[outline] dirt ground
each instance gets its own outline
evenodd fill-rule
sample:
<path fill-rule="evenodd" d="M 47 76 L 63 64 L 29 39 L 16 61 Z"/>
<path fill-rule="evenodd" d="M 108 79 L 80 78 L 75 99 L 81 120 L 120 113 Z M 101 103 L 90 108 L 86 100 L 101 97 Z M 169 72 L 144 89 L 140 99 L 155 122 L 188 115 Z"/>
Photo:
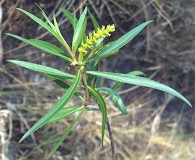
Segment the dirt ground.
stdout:
<path fill-rule="evenodd" d="M 42 74 L 25 69 L 9 63 L 5 60 L 12 59 L 23 60 L 53 67 L 68 72 L 74 72 L 74 69 L 68 70 L 69 64 L 63 60 L 25 44 L 13 38 L 6 35 L 5 33 L 12 33 L 29 39 L 33 38 L 40 39 L 59 45 L 55 39 L 43 29 L 25 15 L 15 8 L 22 8 L 41 18 L 43 18 L 39 10 L 35 3 L 39 4 L 47 15 L 51 18 L 53 13 L 55 13 L 62 33 L 68 43 L 71 43 L 73 30 L 63 15 L 58 8 L 65 8 L 71 11 L 75 10 L 78 17 L 86 5 L 97 18 L 100 25 L 115 24 L 116 30 L 112 36 L 104 41 L 105 43 L 118 38 L 130 30 L 142 23 L 149 20 L 154 20 L 151 24 L 146 27 L 136 38 L 127 45 L 117 55 L 101 60 L 101 70 L 125 73 L 135 70 L 139 70 L 145 73 L 147 77 L 168 85 L 178 91 L 190 101 L 193 107 L 195 104 L 195 26 L 195 0 L 155 0 L 151 1 L 131 0 L 89 0 L 81 1 L 69 0 L 65 1 L 61 0 L 6 0 L 1 0 L 0 5 L 2 9 L 1 31 L 0 56 L 0 131 L 1 141 L 0 143 L 2 158 L 12 160 L 25 160 L 44 159 L 48 154 L 61 135 L 63 134 L 74 118 L 74 116 L 56 123 L 47 125 L 36 132 L 20 144 L 18 142 L 22 135 L 45 113 L 49 110 L 64 91 L 54 84 Z M 118 92 L 123 99 L 129 112 L 128 116 L 123 116 L 116 109 L 110 101 L 108 101 L 109 117 L 113 131 L 117 152 L 121 153 L 127 160 L 152 160 L 156 159 L 161 160 L 183 160 L 187 159 L 192 160 L 195 156 L 194 139 L 195 141 L 195 111 L 194 107 L 190 108 L 183 102 L 162 92 L 140 87 L 126 85 Z M 60 148 L 51 159 L 56 160 L 83 160 L 87 159 L 92 160 L 104 160 L 111 159 L 111 151 L 109 138 L 107 132 L 105 140 L 104 147 L 101 146 L 101 115 L 94 113 L 86 113 L 76 126 Z M 110 81 L 106 80 L 102 83 L 109 87 L 114 84 Z M 92 31 L 93 29 L 91 22 L 89 22 L 87 32 Z"/>

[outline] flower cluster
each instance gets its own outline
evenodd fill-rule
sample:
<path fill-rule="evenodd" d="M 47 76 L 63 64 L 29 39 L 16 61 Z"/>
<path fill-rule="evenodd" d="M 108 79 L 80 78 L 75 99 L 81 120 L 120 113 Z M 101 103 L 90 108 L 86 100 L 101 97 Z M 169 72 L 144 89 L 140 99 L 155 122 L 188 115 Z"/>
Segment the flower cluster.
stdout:
<path fill-rule="evenodd" d="M 106 26 L 102 26 L 101 30 L 99 27 L 97 30 L 98 31 L 94 31 L 87 36 L 86 41 L 81 43 L 81 45 L 78 49 L 78 52 L 84 55 L 88 52 L 88 49 L 92 49 L 95 43 L 96 45 L 98 42 L 98 40 L 103 39 L 106 37 L 110 36 L 110 32 L 114 32 L 115 30 L 115 26 L 113 25 L 107 25 L 109 26 L 104 27 Z"/>

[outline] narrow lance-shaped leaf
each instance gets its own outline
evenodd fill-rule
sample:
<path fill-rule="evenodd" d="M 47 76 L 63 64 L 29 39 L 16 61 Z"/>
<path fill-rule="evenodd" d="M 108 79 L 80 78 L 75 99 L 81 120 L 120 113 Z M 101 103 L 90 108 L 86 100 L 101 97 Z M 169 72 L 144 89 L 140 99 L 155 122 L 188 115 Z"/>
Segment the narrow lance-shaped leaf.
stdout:
<path fill-rule="evenodd" d="M 26 11 L 22 9 L 18 8 L 17 9 L 24 13 L 28 16 L 33 20 L 36 22 L 48 31 L 57 38 L 60 43 L 64 46 L 71 56 L 72 56 L 70 47 L 69 46 L 63 38 L 59 33 L 59 31 L 57 29 L 58 25 L 57 27 L 56 24 L 53 25 L 42 10 L 41 11 L 43 15 L 46 19 L 46 20 L 49 24 L 49 25 L 43 21 L 39 18 L 33 15 L 33 14 Z M 54 18 L 54 22 L 55 24 L 55 20 Z M 50 25 L 52 26 L 49 26 Z"/>
<path fill-rule="evenodd" d="M 87 81 L 87 85 L 88 83 L 91 87 L 92 85 L 93 87 L 92 82 L 95 76 L 93 75 L 88 75 Z M 86 65 L 87 70 L 90 71 L 94 71 L 95 69 L 90 65 L 92 64 L 88 63 Z"/>
<path fill-rule="evenodd" d="M 132 71 L 126 74 L 133 76 L 145 75 L 143 72 L 139 71 Z M 118 82 L 111 88 L 116 91 L 118 89 L 125 83 L 122 82 Z"/>
<path fill-rule="evenodd" d="M 74 10 L 73 16 L 74 20 L 73 18 L 74 21 L 73 28 L 75 32 L 76 28 L 78 21 L 76 17 L 76 11 Z"/>
<path fill-rule="evenodd" d="M 50 75 L 46 75 L 51 79 L 57 84 L 61 87 L 65 89 L 68 89 L 70 86 L 62 81 L 63 80 L 58 79 L 56 76 Z M 83 102 L 84 100 L 81 94 L 77 92 L 75 92 L 74 95 L 81 99 Z"/>
<path fill-rule="evenodd" d="M 30 39 L 28 40 L 19 36 L 7 33 L 6 34 L 15 38 L 26 43 L 31 45 L 44 51 L 60 57 L 70 62 L 74 61 L 66 55 L 65 55 L 64 51 L 61 50 L 61 49 L 54 45 L 50 43 L 40 40 L 34 39 Z"/>
<path fill-rule="evenodd" d="M 98 101 L 98 105 L 102 113 L 102 145 L 103 145 L 105 130 L 107 119 L 107 111 L 106 104 L 103 98 L 99 93 L 98 91 L 97 91 L 93 88 L 89 86 L 87 86 L 90 91 L 97 100 Z"/>
<path fill-rule="evenodd" d="M 47 22 L 54 31 L 55 29 L 55 28 L 51 21 L 50 20 L 40 6 L 36 4 L 39 8 L 41 12 L 41 13 Z"/>
<path fill-rule="evenodd" d="M 76 90 L 78 84 L 80 80 L 80 77 L 81 71 L 79 70 L 75 79 L 75 80 L 68 90 L 66 92 L 54 106 L 48 113 L 43 116 L 45 117 L 43 117 L 35 124 L 30 128 L 20 140 L 19 142 L 21 142 L 31 134 L 40 128 L 44 125 L 49 122 L 50 119 L 62 109 L 67 102 L 71 99 L 74 94 L 74 93 Z"/>
<path fill-rule="evenodd" d="M 106 47 L 97 54 L 94 58 L 90 59 L 90 61 L 95 61 L 93 60 L 98 59 L 108 56 L 113 55 L 113 53 L 117 52 L 117 51 L 131 41 L 143 28 L 151 22 L 153 21 L 148 21 L 144 23 L 143 23 L 127 33 L 115 41 L 114 42 L 110 42 L 110 45 L 106 45 L 108 46 Z"/>
<path fill-rule="evenodd" d="M 80 111 L 85 107 L 83 106 L 72 106 L 70 107 L 65 107 L 63 108 L 49 120 L 49 123 L 58 121 L 62 119 L 66 118 L 71 115 L 78 111 Z"/>
<path fill-rule="evenodd" d="M 60 9 L 68 19 L 73 27 L 74 27 L 74 18 L 73 14 L 69 12 L 69 11 L 63 8 L 60 8 Z M 76 18 L 76 23 L 77 25 L 78 21 Z"/>
<path fill-rule="evenodd" d="M 68 128 L 64 134 L 60 139 L 56 145 L 53 149 L 49 154 L 47 157 L 47 159 L 52 156 L 50 155 L 54 155 L 53 154 L 59 147 L 68 135 L 71 131 L 75 125 L 79 120 L 80 119 L 82 114 L 83 114 L 85 108 L 82 109 L 82 110 L 76 118 Z"/>
<path fill-rule="evenodd" d="M 129 74 L 127 75 L 137 76 L 141 75 L 145 75 L 143 72 L 139 71 L 132 71 L 126 74 Z M 116 82 L 116 83 L 112 88 L 112 90 L 116 91 L 118 89 L 125 83 L 121 82 Z M 105 97 L 108 97 L 110 95 L 108 92 Z"/>
<path fill-rule="evenodd" d="M 173 89 L 165 85 L 150 79 L 137 76 L 133 76 L 125 74 L 115 73 L 105 72 L 91 71 L 87 71 L 88 74 L 90 74 L 103 77 L 104 78 L 105 78 L 117 81 L 130 84 L 141 86 L 148 87 L 163 91 L 171 94 L 179 98 L 185 102 L 190 106 L 192 106 L 188 100 L 179 93 Z"/>
<path fill-rule="evenodd" d="M 95 85 L 96 87 L 100 86 L 101 81 L 101 77 L 92 75 L 88 75 L 87 84 L 89 84 L 89 85 L 94 87 Z M 86 66 L 87 70 L 90 71 L 96 71 L 98 70 L 91 65 L 93 64 L 87 63 Z"/>
<path fill-rule="evenodd" d="M 73 53 L 75 53 L 82 40 L 86 29 L 87 21 L 86 17 L 87 11 L 87 7 L 86 7 L 83 12 L 79 19 L 79 20 L 74 31 L 73 39 L 72 43 L 72 47 Z"/>
<path fill-rule="evenodd" d="M 97 21 L 91 12 L 88 10 L 89 16 L 91 19 L 95 29 L 97 32 L 98 27 L 99 29 L 100 27 Z"/>
<path fill-rule="evenodd" d="M 29 62 L 22 61 L 16 60 L 6 60 L 9 62 L 16 64 L 25 68 L 29 68 L 28 69 L 40 72 L 51 75 L 54 75 L 58 77 L 70 78 L 72 78 L 70 79 L 75 78 L 75 76 L 68 73 L 66 73 L 62 71 L 49 67 L 33 63 Z"/>
<path fill-rule="evenodd" d="M 26 11 L 20 8 L 17 8 L 18 10 L 22 12 L 28 16 L 33 20 L 38 23 L 38 24 L 44 28 L 48 31 L 55 36 L 56 36 L 56 34 L 52 28 L 47 24 L 39 18 L 33 15 L 33 14 Z"/>
<path fill-rule="evenodd" d="M 123 114 L 125 115 L 128 114 L 128 113 L 124 104 L 120 96 L 113 90 L 109 88 L 105 87 L 100 87 L 102 88 L 97 88 L 97 90 L 101 90 L 106 91 L 110 94 L 112 99 L 115 104 L 119 109 L 122 113 Z"/>
<path fill-rule="evenodd" d="M 55 31 L 57 35 L 56 37 L 60 43 L 64 46 L 71 56 L 73 57 L 72 52 L 68 44 L 63 37 L 58 26 L 58 24 L 54 13 L 53 16 L 54 23 L 55 29 Z"/>

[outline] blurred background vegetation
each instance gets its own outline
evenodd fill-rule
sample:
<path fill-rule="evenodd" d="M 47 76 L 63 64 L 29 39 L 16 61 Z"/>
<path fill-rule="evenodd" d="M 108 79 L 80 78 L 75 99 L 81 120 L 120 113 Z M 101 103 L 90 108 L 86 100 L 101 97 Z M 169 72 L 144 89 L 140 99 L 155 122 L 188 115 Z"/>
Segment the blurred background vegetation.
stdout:
<path fill-rule="evenodd" d="M 42 18 L 39 10 L 35 3 L 38 3 L 51 18 L 55 12 L 62 34 L 70 45 L 72 37 L 72 28 L 58 8 L 65 8 L 71 12 L 76 11 L 77 17 L 82 13 L 84 7 L 87 6 L 97 19 L 101 25 L 115 24 L 117 30 L 105 42 L 116 39 L 143 22 L 153 19 L 155 21 L 146 27 L 137 37 L 121 50 L 119 54 L 112 56 L 101 61 L 101 70 L 125 73 L 134 70 L 139 70 L 145 73 L 146 76 L 170 86 L 178 91 L 188 99 L 194 107 L 195 101 L 195 26 L 195 0 L 99 0 L 85 0 L 81 1 L 71 0 L 0 0 L 1 11 L 0 16 L 1 20 L 0 67 L 0 131 L 1 141 L 0 143 L 2 158 L 12 160 L 25 160 L 44 159 L 57 141 L 67 128 L 74 118 L 74 116 L 56 123 L 52 123 L 39 130 L 33 135 L 29 137 L 22 143 L 18 145 L 18 141 L 25 132 L 31 126 L 54 104 L 64 91 L 57 86 L 42 74 L 37 73 L 6 62 L 7 59 L 13 59 L 29 61 L 53 67 L 70 72 L 74 72 L 74 68 L 68 69 L 69 64 L 58 58 L 43 52 L 5 35 L 6 32 L 29 38 L 39 38 L 58 45 L 56 40 L 43 29 L 25 15 L 15 9 L 22 8 Z M 108 108 L 115 108 L 109 111 L 109 118 L 111 122 L 117 152 L 121 153 L 127 160 L 195 160 L 195 109 L 189 107 L 180 100 L 162 92 L 146 88 L 128 85 L 124 85 L 124 87 L 118 92 L 122 97 L 130 114 L 123 116 L 108 99 Z M 101 145 L 101 115 L 95 112 L 85 113 L 85 114 L 79 122 L 60 148 L 50 160 L 107 160 L 111 159 L 111 148 L 107 132 L 103 148 Z M 113 81 L 105 81 L 101 82 L 107 86 L 113 86 Z M 93 26 L 89 20 L 87 32 L 93 31 Z M 71 103 L 77 103 L 75 99 Z"/>

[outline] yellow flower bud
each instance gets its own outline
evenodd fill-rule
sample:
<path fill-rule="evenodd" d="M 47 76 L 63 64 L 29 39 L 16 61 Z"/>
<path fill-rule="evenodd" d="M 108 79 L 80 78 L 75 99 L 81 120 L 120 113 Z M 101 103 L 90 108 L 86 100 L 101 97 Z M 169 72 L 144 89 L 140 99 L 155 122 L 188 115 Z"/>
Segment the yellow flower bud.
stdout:
<path fill-rule="evenodd" d="M 102 26 L 101 30 L 99 27 L 97 30 L 98 31 L 94 31 L 90 33 L 89 34 L 86 39 L 86 42 L 82 42 L 80 47 L 78 48 L 78 52 L 84 54 L 85 54 L 89 51 L 88 50 L 93 48 L 94 44 L 98 44 L 97 43 L 99 39 L 104 39 L 106 37 L 110 36 L 110 32 L 116 31 L 115 30 L 115 26 L 113 25 L 107 25 L 109 26 L 104 27 L 106 26 Z"/>

